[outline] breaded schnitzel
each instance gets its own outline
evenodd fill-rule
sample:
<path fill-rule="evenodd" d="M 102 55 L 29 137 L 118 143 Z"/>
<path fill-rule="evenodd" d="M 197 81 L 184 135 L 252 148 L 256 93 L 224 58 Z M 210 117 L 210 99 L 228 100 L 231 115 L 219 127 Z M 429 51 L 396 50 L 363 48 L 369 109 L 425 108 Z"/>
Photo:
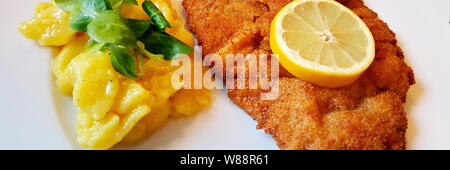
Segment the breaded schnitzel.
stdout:
<path fill-rule="evenodd" d="M 395 35 L 384 22 L 379 19 L 377 14 L 365 6 L 363 0 L 336 0 L 354 11 L 366 24 L 370 29 L 376 41 L 376 58 L 368 70 L 355 82 L 348 86 L 335 89 L 320 87 L 294 77 L 280 67 L 280 91 L 278 100 L 266 101 L 260 99 L 260 90 L 228 90 L 228 96 L 233 102 L 243 109 L 259 123 L 258 127 L 271 134 L 281 149 L 405 149 L 405 134 L 407 127 L 406 113 L 403 108 L 403 104 L 406 100 L 406 94 L 410 86 L 415 83 L 412 69 L 404 61 L 403 51 L 397 46 Z M 222 54 L 270 54 L 269 35 L 271 20 L 279 10 L 292 0 L 184 0 L 183 5 L 186 10 L 188 24 L 190 29 L 195 35 L 199 43 L 203 48 L 203 54 L 217 53 Z"/>

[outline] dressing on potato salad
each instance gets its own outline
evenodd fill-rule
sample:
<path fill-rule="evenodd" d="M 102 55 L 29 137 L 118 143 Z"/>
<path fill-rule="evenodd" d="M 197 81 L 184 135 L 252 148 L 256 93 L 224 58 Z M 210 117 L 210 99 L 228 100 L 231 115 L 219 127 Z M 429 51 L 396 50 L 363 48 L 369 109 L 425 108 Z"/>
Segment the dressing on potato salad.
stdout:
<path fill-rule="evenodd" d="M 38 3 L 33 18 L 20 24 L 18 29 L 26 37 L 37 40 L 40 45 L 47 46 L 56 46 L 61 49 L 52 62 L 52 70 L 56 78 L 56 83 L 58 90 L 67 95 L 73 96 L 74 103 L 79 109 L 77 116 L 76 130 L 78 135 L 78 143 L 84 147 L 92 149 L 108 149 L 118 143 L 127 144 L 139 142 L 147 137 L 160 127 L 171 117 L 191 116 L 209 106 L 211 102 L 211 91 L 204 89 L 195 90 L 179 89 L 174 89 L 171 84 L 171 75 L 178 68 L 171 65 L 171 53 L 181 53 L 186 54 L 193 45 L 193 35 L 185 29 L 183 20 L 171 6 L 170 0 L 135 1 L 125 0 L 120 1 L 106 0 L 54 0 L 56 1 Z M 169 45 L 179 47 L 180 51 L 162 51 L 158 53 L 158 49 L 150 48 L 144 48 L 128 44 L 140 44 L 156 43 L 151 39 L 152 35 L 165 36 L 171 41 Z M 118 24 L 122 24 L 118 35 L 131 35 L 135 37 L 122 37 L 112 40 L 107 36 L 102 36 L 106 30 L 110 29 L 108 25 L 102 30 L 96 29 L 95 24 L 104 22 L 101 19 Z M 86 18 L 79 17 L 80 8 L 86 8 L 83 3 L 92 3 L 89 5 L 97 5 L 93 12 L 99 13 Z M 116 28 L 111 26 L 111 32 L 113 36 Z M 147 57 L 143 54 L 138 51 L 144 50 Z M 163 14 L 158 16 L 158 12 Z"/>

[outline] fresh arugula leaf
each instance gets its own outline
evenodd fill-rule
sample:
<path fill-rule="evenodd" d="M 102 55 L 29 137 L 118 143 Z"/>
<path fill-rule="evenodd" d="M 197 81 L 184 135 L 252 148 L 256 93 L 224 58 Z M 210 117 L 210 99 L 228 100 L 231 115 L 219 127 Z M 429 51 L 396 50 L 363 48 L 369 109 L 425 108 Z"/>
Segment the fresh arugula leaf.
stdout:
<path fill-rule="evenodd" d="M 91 22 L 99 15 L 103 12 L 108 10 L 107 4 L 106 4 L 105 0 L 81 0 L 80 2 L 71 9 L 71 12 L 70 25 L 72 29 L 83 32 L 87 32 L 87 27 L 90 22 Z"/>
<path fill-rule="evenodd" d="M 112 44 L 110 44 L 111 53 L 110 56 L 111 63 L 114 69 L 118 72 L 126 77 L 131 78 L 136 78 L 139 76 L 136 72 L 136 65 L 133 57 L 125 46 L 119 46 Z"/>
<path fill-rule="evenodd" d="M 134 32 L 136 37 L 141 37 L 147 30 L 150 26 L 150 24 L 151 24 L 149 20 L 142 20 L 128 19 L 127 22 L 127 26 Z"/>
<path fill-rule="evenodd" d="M 145 47 L 145 49 L 154 54 L 162 54 L 166 60 L 171 60 L 177 58 L 179 55 L 188 54 L 192 52 L 192 48 L 188 45 L 174 37 L 164 32 L 147 32 L 145 36 L 140 39 L 140 41 L 144 43 Z"/>
<path fill-rule="evenodd" d="M 75 8 L 79 5 L 81 0 L 54 0 L 55 4 L 61 9 L 67 12 L 72 12 L 74 9 Z"/>
<path fill-rule="evenodd" d="M 98 16 L 88 25 L 87 30 L 89 36 L 93 39 L 98 42 L 105 43 L 109 43 L 128 46 L 135 47 L 137 39 L 133 31 L 128 28 L 128 26 L 124 23 L 125 21 L 118 12 L 110 10 L 102 13 Z"/>
<path fill-rule="evenodd" d="M 162 31 L 166 28 L 170 28 L 171 27 L 169 23 L 161 12 L 150 0 L 147 0 L 142 3 L 142 7 L 144 11 L 148 14 L 151 19 L 151 20 L 157 27 L 160 31 Z"/>

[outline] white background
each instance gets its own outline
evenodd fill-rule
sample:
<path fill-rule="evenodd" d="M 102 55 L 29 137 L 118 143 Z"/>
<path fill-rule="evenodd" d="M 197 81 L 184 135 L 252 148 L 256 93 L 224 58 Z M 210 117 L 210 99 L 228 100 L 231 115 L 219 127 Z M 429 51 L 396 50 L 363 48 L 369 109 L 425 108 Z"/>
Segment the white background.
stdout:
<path fill-rule="evenodd" d="M 73 117 L 75 109 L 70 98 L 62 95 L 55 90 L 54 81 L 49 67 L 51 56 L 50 50 L 39 46 L 34 41 L 26 39 L 15 29 L 20 22 L 32 17 L 35 4 L 39 0 L 17 0 L 5 2 L 0 6 L 0 117 L 0 149 L 81 149 L 76 142 L 73 125 L 75 121 Z M 379 14 L 382 19 L 387 22 L 398 36 L 399 44 L 405 52 L 407 61 L 413 68 L 416 76 L 417 84 L 411 88 L 405 108 L 408 114 L 409 126 L 407 135 L 408 149 L 450 149 L 450 47 L 449 0 L 366 0 L 367 5 Z M 120 149 L 277 149 L 270 136 L 255 128 L 256 122 L 229 101 L 224 91 L 216 91 L 215 101 L 212 107 L 192 118 L 171 121 L 163 128 L 150 138 L 139 145 Z"/>

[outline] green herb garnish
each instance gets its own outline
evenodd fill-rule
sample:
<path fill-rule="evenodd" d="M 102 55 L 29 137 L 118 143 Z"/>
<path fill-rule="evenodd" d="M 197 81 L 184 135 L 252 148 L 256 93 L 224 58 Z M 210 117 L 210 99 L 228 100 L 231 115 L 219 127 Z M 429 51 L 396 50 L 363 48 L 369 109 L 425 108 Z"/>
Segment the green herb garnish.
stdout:
<path fill-rule="evenodd" d="M 123 46 L 119 46 L 112 44 L 110 44 L 111 54 L 110 53 L 111 62 L 115 70 L 121 74 L 129 78 L 134 78 L 138 77 L 138 75 L 136 69 L 134 58 L 131 54 L 128 48 L 127 48 Z"/>
<path fill-rule="evenodd" d="M 136 36 L 137 37 L 141 37 L 147 31 L 151 24 L 151 21 L 147 20 L 140 20 L 128 19 L 127 22 L 127 26 L 133 31 Z"/>
<path fill-rule="evenodd" d="M 188 45 L 164 32 L 151 32 L 147 34 L 140 39 L 145 45 L 145 49 L 152 53 L 157 54 L 162 54 L 166 60 L 171 60 L 178 57 L 178 55 L 183 54 L 188 54 L 192 52 L 192 48 Z"/>
<path fill-rule="evenodd" d="M 70 25 L 72 29 L 82 32 L 86 32 L 92 40 L 87 46 L 86 50 L 90 52 L 94 50 L 109 51 L 112 65 L 117 72 L 128 78 L 135 78 L 143 74 L 143 62 L 142 55 L 146 56 L 152 59 L 160 58 L 156 56 L 162 55 L 164 59 L 169 60 L 175 59 L 179 55 L 191 53 L 193 48 L 163 31 L 171 26 L 164 17 L 160 10 L 149 0 L 145 1 L 142 5 L 145 12 L 150 16 L 151 20 L 140 20 L 126 19 L 121 16 L 119 11 L 123 4 L 134 5 L 138 5 L 137 0 L 54 0 L 58 7 L 63 10 L 71 13 L 70 21 Z"/>
<path fill-rule="evenodd" d="M 146 13 L 150 16 L 151 20 L 157 27 L 160 31 L 162 31 L 166 28 L 170 28 L 171 27 L 170 25 L 161 12 L 151 1 L 144 1 L 142 5 L 142 7 Z"/>
<path fill-rule="evenodd" d="M 109 10 L 111 11 L 106 11 L 102 13 L 98 16 L 91 22 L 89 24 L 87 28 L 87 32 L 90 37 L 94 40 L 101 43 L 108 43 L 128 46 L 132 47 L 136 45 L 137 38 L 135 34 L 128 26 L 125 21 L 118 12 Z"/>

